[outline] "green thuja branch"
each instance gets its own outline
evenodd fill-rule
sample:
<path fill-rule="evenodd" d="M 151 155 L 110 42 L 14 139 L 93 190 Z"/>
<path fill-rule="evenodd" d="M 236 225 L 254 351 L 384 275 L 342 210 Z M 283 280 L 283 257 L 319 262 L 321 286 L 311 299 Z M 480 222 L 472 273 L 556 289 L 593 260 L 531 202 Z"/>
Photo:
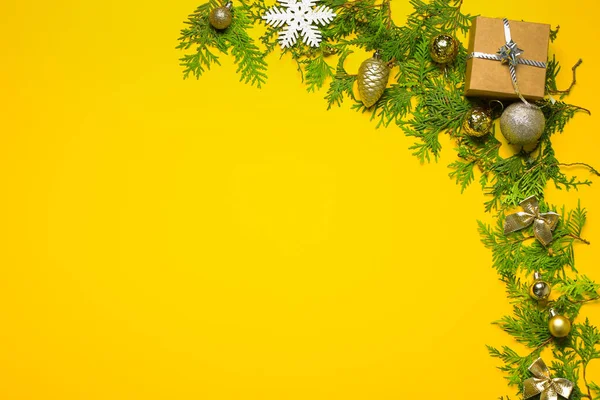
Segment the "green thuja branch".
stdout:
<path fill-rule="evenodd" d="M 527 356 L 520 356 L 518 353 L 507 346 L 503 346 L 500 350 L 490 346 L 488 346 L 488 351 L 491 356 L 499 359 L 504 363 L 499 369 L 505 373 L 508 382 L 510 386 L 520 386 L 524 380 L 531 376 L 530 375 L 526 368 L 538 357 L 541 352 L 541 348 L 536 350 Z"/>
<path fill-rule="evenodd" d="M 308 86 L 308 91 L 311 92 L 322 87 L 327 79 L 334 76 L 334 68 L 327 63 L 323 54 L 321 53 L 312 58 L 305 59 L 299 62 L 303 65 L 305 72 L 305 81 Z"/>
<path fill-rule="evenodd" d="M 563 280 L 558 287 L 558 291 L 564 295 L 567 301 L 575 303 L 582 303 L 600 299 L 599 289 L 600 291 L 600 284 L 597 284 L 588 277 L 583 275 L 576 280 L 569 278 Z"/>
<path fill-rule="evenodd" d="M 215 53 L 215 51 L 225 54 L 231 53 L 238 67 L 237 71 L 241 76 L 240 80 L 259 87 L 266 82 L 266 71 L 267 65 L 263 58 L 263 54 L 255 44 L 247 31 L 252 25 L 250 17 L 250 7 L 243 3 L 232 10 L 233 16 L 231 25 L 227 29 L 220 31 L 211 27 L 208 19 L 211 10 L 221 5 L 217 0 L 211 0 L 202 5 L 191 15 L 185 23 L 187 27 L 182 29 L 177 48 L 184 50 L 192 49 L 193 53 L 184 55 L 180 60 L 181 64 L 184 69 L 184 78 L 191 76 L 199 77 L 214 64 L 220 65 L 219 58 Z"/>
<path fill-rule="evenodd" d="M 335 72 L 335 75 L 330 84 L 325 99 L 327 100 L 329 109 L 334 105 L 341 106 L 345 96 L 357 101 L 353 93 L 353 89 L 356 77 L 357 76 L 348 74 L 344 67 L 344 60 L 351 54 L 351 50 L 344 50 L 340 55 Z"/>
<path fill-rule="evenodd" d="M 569 94 L 571 90 L 576 84 L 576 72 L 578 67 L 584 62 L 580 58 L 572 68 L 572 80 L 570 86 L 565 90 L 559 90 L 557 86 L 556 79 L 560 71 L 560 67 L 556 61 L 555 56 L 554 55 L 551 61 L 550 59 L 547 65 L 546 93 L 551 94 L 559 94 L 561 98 L 562 98 Z"/>
<path fill-rule="evenodd" d="M 589 389 L 588 394 L 588 398 L 590 398 L 593 400 L 600 400 L 600 385 L 590 381 L 587 385 L 588 389 Z"/>
<path fill-rule="evenodd" d="M 577 209 L 568 212 L 563 208 L 559 212 L 563 219 L 553 233 L 554 241 L 546 248 L 536 240 L 532 232 L 532 227 L 508 235 L 504 234 L 504 219 L 503 214 L 499 215 L 496 224 L 492 226 L 479 222 L 479 231 L 483 245 L 492 251 L 493 266 L 498 272 L 501 277 L 507 277 L 516 276 L 520 273 L 530 274 L 536 271 L 544 272 L 547 279 L 563 276 L 566 268 L 575 273 L 574 250 L 576 244 L 590 244 L 580 235 L 586 220 L 586 211 L 578 205 Z M 551 210 L 557 211 L 555 207 L 547 207 L 542 202 L 541 207 L 542 212 Z M 564 283 L 568 282 L 565 277 Z"/>

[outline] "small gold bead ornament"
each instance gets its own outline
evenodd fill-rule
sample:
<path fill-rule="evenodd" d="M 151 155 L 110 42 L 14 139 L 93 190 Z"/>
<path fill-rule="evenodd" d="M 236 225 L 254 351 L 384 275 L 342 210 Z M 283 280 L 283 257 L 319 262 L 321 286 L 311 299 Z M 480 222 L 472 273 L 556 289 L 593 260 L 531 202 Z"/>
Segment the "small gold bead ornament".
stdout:
<path fill-rule="evenodd" d="M 458 44 L 457 40 L 453 37 L 446 34 L 440 34 L 433 37 L 430 42 L 429 48 L 430 55 L 433 61 L 439 64 L 447 64 L 455 60 L 458 53 Z"/>
<path fill-rule="evenodd" d="M 223 30 L 230 26 L 232 19 L 232 13 L 231 11 L 233 6 L 232 2 L 228 2 L 225 6 L 221 6 L 216 8 L 212 10 L 209 16 L 209 21 L 212 27 L 218 30 Z"/>
<path fill-rule="evenodd" d="M 490 133 L 493 125 L 493 119 L 490 110 L 483 107 L 473 107 L 467 114 L 463 123 L 463 130 L 466 135 L 473 137 L 481 137 L 486 135 Z"/>

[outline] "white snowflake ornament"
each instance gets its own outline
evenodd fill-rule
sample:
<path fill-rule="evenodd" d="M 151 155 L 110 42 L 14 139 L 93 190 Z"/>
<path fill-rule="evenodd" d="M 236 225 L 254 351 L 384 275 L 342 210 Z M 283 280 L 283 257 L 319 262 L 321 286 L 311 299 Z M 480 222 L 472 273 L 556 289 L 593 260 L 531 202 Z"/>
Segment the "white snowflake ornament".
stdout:
<path fill-rule="evenodd" d="M 314 47 L 318 47 L 321 41 L 322 37 L 317 25 L 326 25 L 330 23 L 336 15 L 331 8 L 322 5 L 312 9 L 318 0 L 277 0 L 283 8 L 275 6 L 268 10 L 262 17 L 267 24 L 276 28 L 285 25 L 279 33 L 278 39 L 282 49 L 289 47 L 295 44 L 300 33 L 302 36 L 304 44 Z"/>

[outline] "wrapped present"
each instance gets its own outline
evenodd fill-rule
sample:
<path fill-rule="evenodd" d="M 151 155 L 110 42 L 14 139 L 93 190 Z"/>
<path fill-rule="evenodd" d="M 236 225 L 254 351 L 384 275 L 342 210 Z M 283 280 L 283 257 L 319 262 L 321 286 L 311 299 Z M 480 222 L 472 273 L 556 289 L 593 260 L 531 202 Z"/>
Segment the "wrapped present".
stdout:
<path fill-rule="evenodd" d="M 533 100 L 541 100 L 544 96 L 545 88 L 546 66 L 550 33 L 550 25 L 493 18 L 476 17 L 470 31 L 466 79 L 466 96 L 472 96 L 491 97 L 500 99 L 521 98 Z"/>

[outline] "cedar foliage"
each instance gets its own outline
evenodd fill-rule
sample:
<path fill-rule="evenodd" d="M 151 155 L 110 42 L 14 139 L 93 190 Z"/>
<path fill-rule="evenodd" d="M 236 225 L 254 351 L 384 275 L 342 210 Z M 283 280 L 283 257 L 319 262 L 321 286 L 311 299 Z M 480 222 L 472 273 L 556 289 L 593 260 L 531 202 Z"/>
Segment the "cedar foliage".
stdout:
<path fill-rule="evenodd" d="M 587 320 L 579 321 L 577 317 L 583 304 L 600 299 L 600 285 L 578 272 L 575 265 L 575 249 L 578 244 L 589 244 L 582 236 L 587 211 L 579 205 L 575 210 L 558 209 L 544 201 L 544 191 L 549 183 L 560 189 L 573 190 L 591 184 L 591 180 L 568 175 L 561 167 L 580 165 L 596 176 L 600 174 L 590 166 L 582 163 L 563 164 L 557 159 L 551 139 L 554 134 L 562 134 L 567 123 L 579 113 L 590 113 L 586 109 L 564 102 L 567 91 L 558 91 L 556 81 L 560 66 L 554 57 L 548 61 L 546 89 L 547 94 L 561 94 L 560 98 L 538 102 L 546 118 L 546 126 L 537 148 L 531 152 L 521 151 L 506 159 L 499 155 L 500 143 L 493 133 L 482 138 L 473 138 L 462 133 L 462 122 L 471 108 L 482 103 L 463 97 L 467 51 L 461 43 L 456 61 L 444 67 L 434 64 L 430 58 L 428 48 L 431 37 L 441 33 L 457 36 L 468 32 L 473 17 L 460 12 L 463 0 L 409 0 L 414 9 L 403 25 L 396 25 L 391 15 L 390 0 L 322 0 L 321 4 L 332 7 L 337 15 L 332 24 L 320 28 L 324 38 L 319 48 L 311 48 L 300 42 L 282 51 L 281 56 L 291 56 L 309 92 L 327 87 L 325 98 L 328 109 L 349 101 L 353 110 L 367 114 L 380 126 L 396 125 L 406 135 L 415 139 L 410 151 L 422 162 L 436 161 L 442 149 L 439 138 L 442 133 L 453 139 L 458 158 L 449 165 L 449 176 L 464 190 L 476 181 L 488 197 L 484 209 L 496 216 L 496 223 L 492 226 L 479 222 L 480 241 L 492 252 L 492 264 L 506 288 L 507 298 L 514 305 L 512 314 L 500 318 L 494 323 L 530 350 L 524 356 L 508 346 L 496 347 L 488 346 L 489 354 L 499 360 L 509 386 L 520 388 L 523 381 L 532 376 L 526 368 L 548 347 L 555 358 L 548 364 L 554 376 L 566 377 L 577 385 L 569 399 L 600 400 L 600 385 L 589 380 L 585 373 L 590 362 L 600 358 L 600 331 Z M 234 8 L 234 20 L 229 28 L 221 32 L 212 29 L 208 22 L 209 11 L 220 4 L 217 0 L 210 0 L 192 14 L 181 32 L 179 48 L 191 52 L 181 58 L 185 78 L 193 76 L 199 77 L 220 59 L 215 53 L 232 54 L 242 81 L 260 87 L 267 80 L 265 56 L 278 49 L 277 38 L 278 28 L 267 26 L 259 40 L 261 50 L 248 32 L 254 24 L 263 24 L 261 17 L 272 4 L 261 0 L 238 0 Z M 392 67 L 391 81 L 378 102 L 368 110 L 354 95 L 355 76 L 344 68 L 345 60 L 356 49 L 371 51 L 379 50 L 383 59 Z M 546 248 L 536 241 L 529 228 L 509 235 L 503 233 L 504 216 L 528 196 L 537 196 L 542 211 L 558 211 L 562 217 L 554 233 L 554 241 Z M 539 271 L 553 286 L 554 300 L 542 306 L 528 296 L 530 277 L 533 271 Z M 553 339 L 548 330 L 548 310 L 550 306 L 574 322 L 571 334 L 565 339 Z M 557 29 L 550 32 L 552 41 L 557 38 Z"/>

